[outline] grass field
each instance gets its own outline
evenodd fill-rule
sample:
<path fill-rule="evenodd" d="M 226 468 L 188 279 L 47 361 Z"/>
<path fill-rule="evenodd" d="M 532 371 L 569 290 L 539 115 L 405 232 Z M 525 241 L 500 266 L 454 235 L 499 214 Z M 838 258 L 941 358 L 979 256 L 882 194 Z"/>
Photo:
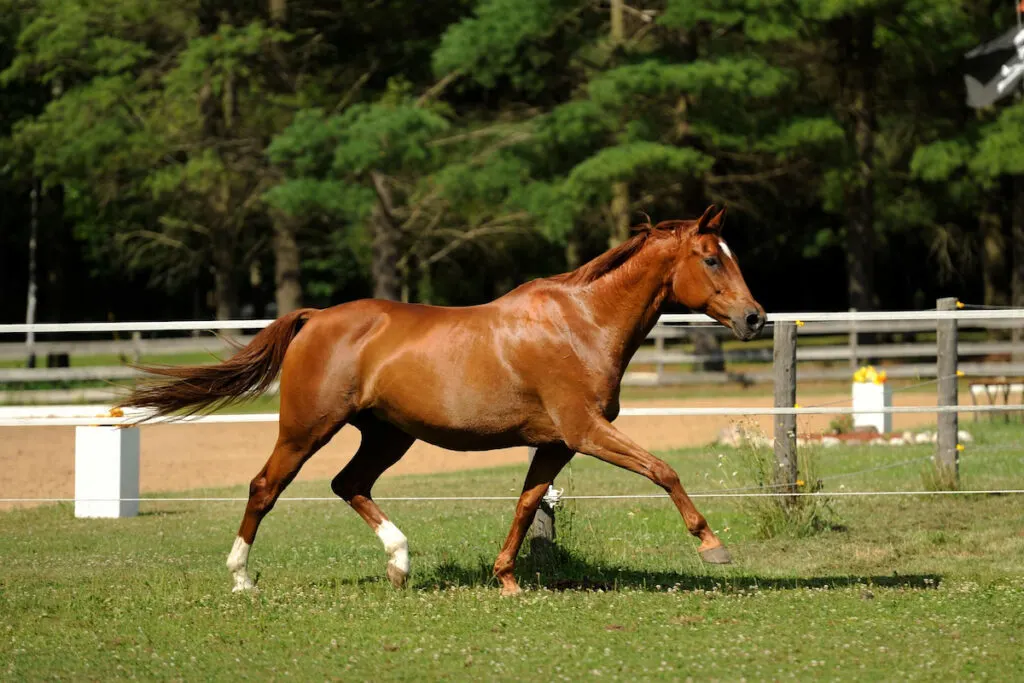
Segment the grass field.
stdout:
<path fill-rule="evenodd" d="M 696 502 L 734 553 L 735 565 L 719 568 L 700 565 L 692 541 L 667 499 L 568 502 L 558 512 L 558 545 L 553 553 L 522 554 L 517 574 L 526 594 L 502 600 L 489 571 L 514 509 L 511 501 L 381 503 L 410 540 L 414 567 L 410 589 L 394 591 L 383 577 L 385 555 L 373 533 L 342 502 L 281 502 L 265 522 L 251 556 L 261 590 L 251 595 L 232 595 L 224 564 L 244 503 L 144 503 L 141 517 L 127 520 L 74 520 L 69 504 L 0 513 L 0 674 L 5 680 L 210 679 L 389 680 L 762 679 L 1021 679 L 1024 666 L 1024 509 L 1019 496 L 833 498 L 832 530 L 806 538 L 757 539 L 750 508 L 735 499 L 703 498 Z M 920 490 L 924 461 L 890 465 L 929 456 L 929 447 L 823 449 L 816 458 L 825 491 Z M 980 424 L 962 462 L 965 488 L 1024 488 L 1023 427 Z M 457 494 L 515 496 L 524 473 L 520 467 L 382 480 L 376 497 Z M 692 493 L 745 483 L 737 452 L 697 449 L 665 454 Z M 557 484 L 576 494 L 657 492 L 647 481 L 579 456 Z M 330 496 L 326 481 L 293 486 L 287 496 Z M 242 487 L 188 495 L 245 495 Z"/>

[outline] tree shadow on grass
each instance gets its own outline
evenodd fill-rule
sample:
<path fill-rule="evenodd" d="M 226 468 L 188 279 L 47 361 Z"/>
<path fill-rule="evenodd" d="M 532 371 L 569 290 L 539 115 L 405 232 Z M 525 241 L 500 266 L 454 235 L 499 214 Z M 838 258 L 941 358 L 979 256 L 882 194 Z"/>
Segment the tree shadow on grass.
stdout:
<path fill-rule="evenodd" d="M 721 575 L 641 570 L 615 565 L 597 565 L 556 544 L 537 540 L 533 544 L 530 552 L 517 561 L 516 577 L 521 586 L 558 591 L 594 591 L 633 590 L 659 592 L 671 589 L 686 591 L 715 591 L 721 593 L 734 593 L 755 588 L 759 590 L 788 590 L 804 588 L 829 588 L 864 587 L 923 589 L 938 588 L 943 578 L 939 574 L 846 575 L 781 578 L 735 573 Z M 430 574 L 419 579 L 413 576 L 413 587 L 419 589 L 446 589 L 458 587 L 497 587 L 497 581 L 493 578 L 491 564 L 481 557 L 475 564 L 462 565 L 450 561 L 436 567 Z"/>

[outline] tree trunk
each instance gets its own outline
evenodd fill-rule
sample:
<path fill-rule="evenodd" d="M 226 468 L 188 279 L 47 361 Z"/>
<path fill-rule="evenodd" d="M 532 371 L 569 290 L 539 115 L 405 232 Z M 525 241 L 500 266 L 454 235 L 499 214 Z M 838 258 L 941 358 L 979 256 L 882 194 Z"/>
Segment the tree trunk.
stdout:
<path fill-rule="evenodd" d="M 268 8 L 272 24 L 280 26 L 285 23 L 287 16 L 287 0 L 269 0 Z"/>
<path fill-rule="evenodd" d="M 26 324 L 31 325 L 36 322 L 37 296 L 38 211 L 38 181 L 33 177 L 30 194 L 31 202 L 30 229 L 28 261 L 28 279 L 26 317 Z M 35 331 L 29 330 L 26 335 L 27 367 L 32 368 L 36 367 L 35 338 Z"/>
<path fill-rule="evenodd" d="M 712 359 L 696 362 L 693 368 L 694 372 L 725 372 L 725 365 L 721 338 L 711 330 L 703 330 L 696 328 L 691 334 L 693 341 L 695 354 L 714 356 Z"/>
<path fill-rule="evenodd" d="M 300 252 L 297 237 L 296 219 L 279 212 L 273 212 L 271 217 L 273 222 L 273 246 L 275 261 L 275 298 L 278 316 L 302 307 L 302 289 L 300 275 Z"/>
<path fill-rule="evenodd" d="M 432 304 L 434 297 L 434 285 L 432 273 L 430 265 L 423 265 L 419 267 L 419 276 L 416 289 L 417 293 L 417 302 L 423 304 Z"/>
<path fill-rule="evenodd" d="M 625 182 L 617 182 L 612 185 L 613 195 L 610 207 L 613 224 L 609 241 L 609 246 L 614 247 L 626 241 L 629 237 L 630 224 L 629 199 L 629 185 Z"/>
<path fill-rule="evenodd" d="M 981 240 L 981 270 L 983 285 L 983 304 L 993 306 L 1001 306 L 1009 303 L 1007 272 L 1008 274 L 1007 243 L 1006 237 L 1003 233 L 1004 226 L 999 213 L 995 208 L 995 200 L 987 200 L 979 213 L 978 223 Z M 988 331 L 987 337 L 991 340 L 1006 339 L 1005 331 L 994 329 Z"/>
<path fill-rule="evenodd" d="M 573 271 L 581 265 L 581 248 L 579 236 L 575 234 L 575 229 L 567 235 L 565 249 L 566 271 Z"/>
<path fill-rule="evenodd" d="M 612 217 L 612 224 L 609 237 L 609 246 L 614 247 L 626 241 L 629 236 L 630 221 L 629 204 L 629 186 L 627 182 L 617 182 L 612 185 L 613 196 L 611 201 L 610 210 Z M 624 15 L 624 0 L 611 0 L 610 7 L 610 36 L 613 47 L 619 47 L 625 40 Z"/>
<path fill-rule="evenodd" d="M 856 158 L 855 164 L 854 185 L 847 194 L 846 201 L 848 213 L 847 256 L 849 306 L 862 311 L 874 310 L 876 303 L 874 280 L 875 213 L 874 208 L 874 161 L 876 128 L 875 99 L 875 79 L 877 64 L 876 48 L 874 48 L 874 16 L 861 16 L 850 21 L 846 45 L 846 66 L 853 71 L 850 78 L 852 97 L 847 118 L 852 125 L 852 135 Z"/>
<path fill-rule="evenodd" d="M 391 194 L 384 177 L 376 172 L 371 172 L 371 179 L 378 198 L 371 217 L 373 234 L 372 245 L 372 259 L 371 272 L 374 285 L 373 296 L 380 299 L 399 300 L 401 295 L 401 278 L 398 269 L 400 235 L 393 218 Z"/>
<path fill-rule="evenodd" d="M 214 243 L 212 257 L 212 267 L 214 279 L 214 300 L 216 319 L 221 320 L 229 320 L 237 317 L 238 305 L 238 289 L 235 275 L 236 271 L 233 256 L 233 250 L 226 244 Z"/>
<path fill-rule="evenodd" d="M 1024 306 L 1024 176 L 1013 176 L 1013 189 L 1011 225 L 1012 255 L 1013 259 L 1012 274 L 1012 304 L 1015 308 Z M 1012 340 L 1017 347 L 1024 341 L 1024 331 L 1019 325 L 1012 328 Z M 1012 361 L 1017 362 L 1024 361 L 1024 353 L 1016 351 L 1012 355 Z"/>
<path fill-rule="evenodd" d="M 979 228 L 982 240 L 982 273 L 984 292 L 983 304 L 996 306 L 1005 305 L 1008 301 L 1006 282 L 1007 263 L 1006 244 L 1002 222 L 999 215 L 989 201 L 979 214 Z"/>

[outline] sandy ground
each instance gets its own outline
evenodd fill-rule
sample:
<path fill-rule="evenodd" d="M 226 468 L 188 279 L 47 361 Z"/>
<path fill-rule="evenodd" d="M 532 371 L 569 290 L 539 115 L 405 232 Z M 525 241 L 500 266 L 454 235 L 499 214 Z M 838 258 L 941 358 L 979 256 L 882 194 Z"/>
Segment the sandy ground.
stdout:
<path fill-rule="evenodd" d="M 141 490 L 145 493 L 245 484 L 261 469 L 276 438 L 276 423 L 252 424 L 196 424 L 154 425 L 141 428 Z M 0 427 L 0 498 L 72 497 L 74 488 L 74 427 Z M 716 417 L 620 417 L 615 425 L 651 451 L 712 444 L 721 429 L 738 418 Z M 461 470 L 521 463 L 525 476 L 526 448 L 474 453 L 451 452 L 418 441 L 406 456 L 384 476 Z M 333 440 L 304 466 L 298 480 L 331 479 L 355 452 L 360 438 L 357 430 L 346 426 Z M 659 399 L 623 404 L 627 406 L 771 406 L 771 397 L 753 397 L 681 400 Z M 895 431 L 936 422 L 933 414 L 894 415 Z M 895 394 L 894 405 L 935 405 L 935 394 Z M 798 429 L 801 433 L 825 430 L 831 417 L 814 415 L 800 418 Z M 847 399 L 846 394 L 808 396 L 800 405 L 816 405 Z M 770 434 L 771 416 L 751 418 Z M 12 506 L 8 503 L 0 503 L 0 509 Z"/>

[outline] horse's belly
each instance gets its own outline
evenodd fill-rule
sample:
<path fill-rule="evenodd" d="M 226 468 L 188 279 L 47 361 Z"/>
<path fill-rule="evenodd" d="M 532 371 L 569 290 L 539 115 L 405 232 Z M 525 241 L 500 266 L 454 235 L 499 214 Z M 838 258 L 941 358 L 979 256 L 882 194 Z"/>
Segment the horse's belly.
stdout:
<path fill-rule="evenodd" d="M 481 431 L 425 425 L 418 423 L 411 423 L 407 425 L 399 425 L 408 433 L 418 439 L 449 450 L 458 451 L 481 451 L 508 448 L 528 445 L 518 429 L 497 433 L 482 433 Z"/>
<path fill-rule="evenodd" d="M 554 428 L 547 416 L 537 407 L 522 403 L 514 407 L 501 401 L 482 400 L 471 409 L 452 410 L 450 406 L 407 401 L 399 405 L 382 402 L 373 408 L 374 415 L 399 427 L 416 438 L 446 449 L 459 451 L 488 450 L 530 445 L 555 439 Z"/>

